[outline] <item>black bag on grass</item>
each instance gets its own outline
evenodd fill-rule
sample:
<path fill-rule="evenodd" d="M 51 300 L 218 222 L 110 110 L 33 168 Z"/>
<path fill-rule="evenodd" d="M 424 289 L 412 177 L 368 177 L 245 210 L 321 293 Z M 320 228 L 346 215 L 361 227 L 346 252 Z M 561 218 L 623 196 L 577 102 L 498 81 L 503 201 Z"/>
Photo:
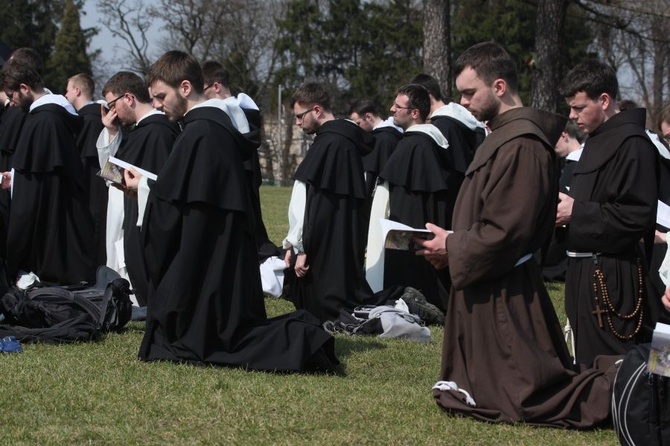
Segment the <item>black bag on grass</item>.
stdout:
<path fill-rule="evenodd" d="M 613 387 L 612 398 L 612 415 L 614 427 L 621 444 L 627 446 L 637 445 L 652 446 L 670 445 L 670 378 L 647 372 L 647 365 L 650 349 L 650 344 L 641 344 L 633 347 L 626 355 L 617 373 Z"/>
<path fill-rule="evenodd" d="M 80 341 L 96 341 L 104 332 L 122 329 L 131 318 L 132 306 L 129 296 L 130 291 L 128 281 L 120 277 L 116 272 L 102 265 L 97 271 L 95 287 L 72 286 L 58 287 L 36 287 L 24 291 L 12 290 L 0 298 L 0 309 L 5 317 L 5 324 L 0 326 L 0 337 L 15 336 L 20 342 L 33 342 L 64 343 Z"/>

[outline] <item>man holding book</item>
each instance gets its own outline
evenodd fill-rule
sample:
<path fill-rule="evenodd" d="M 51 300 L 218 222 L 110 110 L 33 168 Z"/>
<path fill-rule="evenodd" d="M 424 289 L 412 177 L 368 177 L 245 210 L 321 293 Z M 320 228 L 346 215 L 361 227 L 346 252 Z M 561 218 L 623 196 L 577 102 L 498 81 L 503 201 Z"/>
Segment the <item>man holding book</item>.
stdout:
<path fill-rule="evenodd" d="M 453 286 L 447 309 L 440 380 L 433 388 L 433 394 L 439 406 L 450 413 L 466 415 L 490 422 L 524 423 L 547 426 L 589 428 L 608 420 L 611 387 L 615 372 L 614 357 L 600 358 L 597 369 L 581 370 L 574 366 L 563 337 L 558 319 L 542 279 L 541 271 L 532 254 L 540 249 L 552 233 L 558 193 L 558 169 L 554 147 L 566 120 L 557 115 L 523 106 L 519 95 L 516 68 L 510 56 L 494 42 L 484 42 L 469 48 L 458 59 L 455 65 L 457 87 L 461 94 L 461 103 L 479 120 L 487 122 L 492 131 L 479 148 L 467 172 L 455 206 L 452 233 L 433 225 L 426 225 L 436 236 L 433 240 L 419 241 L 428 260 L 439 269 L 449 265 Z"/>
<path fill-rule="evenodd" d="M 13 161 L 12 192 L 7 239 L 7 268 L 12 279 L 23 273 L 33 273 L 43 282 L 61 284 L 77 284 L 83 281 L 93 281 L 95 271 L 91 248 L 93 237 L 93 223 L 88 207 L 84 185 L 84 172 L 76 148 L 75 135 L 82 125 L 82 120 L 64 96 L 52 94 L 45 89 L 39 67 L 18 59 L 12 59 L 4 64 L 1 75 L 3 88 L 13 106 L 21 107 L 27 114 L 17 143 Z M 3 186 L 8 176 L 3 173 Z M 33 275 L 28 274 L 31 280 L 35 280 Z"/>
<path fill-rule="evenodd" d="M 194 57 L 179 51 L 168 51 L 149 70 L 148 83 L 156 108 L 165 112 L 171 122 L 182 121 L 185 128 L 175 142 L 172 153 L 155 182 L 140 178 L 135 171 L 125 171 L 126 187 L 138 191 L 138 202 L 147 202 L 142 223 L 145 251 L 151 286 L 148 304 L 147 328 L 139 353 L 140 360 L 161 360 L 230 366 L 269 371 L 332 371 L 338 363 L 334 353 L 334 342 L 313 315 L 300 311 L 268 320 L 266 316 L 258 266 L 253 227 L 249 224 L 253 220 L 242 157 L 257 146 L 238 130 L 217 100 L 206 100 L 203 91 L 203 73 Z"/>
<path fill-rule="evenodd" d="M 102 108 L 104 128 L 98 137 L 97 146 L 101 170 L 109 157 L 113 156 L 131 164 L 153 173 L 159 172 L 170 154 L 174 142 L 179 132 L 178 126 L 170 122 L 165 114 L 153 108 L 145 82 L 137 74 L 121 71 L 112 76 L 103 87 L 102 93 L 108 105 Z M 138 213 L 136 200 L 124 194 L 114 186 L 109 191 L 109 201 L 106 232 L 107 266 L 121 273 L 127 272 L 139 306 L 146 306 L 148 295 L 148 274 L 143 258 L 143 248 L 137 223 Z"/>

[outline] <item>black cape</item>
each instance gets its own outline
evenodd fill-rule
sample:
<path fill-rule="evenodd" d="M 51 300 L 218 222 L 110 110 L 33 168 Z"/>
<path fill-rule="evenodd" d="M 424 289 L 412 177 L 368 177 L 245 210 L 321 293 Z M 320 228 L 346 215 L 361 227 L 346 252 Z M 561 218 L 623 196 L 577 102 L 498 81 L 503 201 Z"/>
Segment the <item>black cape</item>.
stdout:
<path fill-rule="evenodd" d="M 263 220 L 260 199 L 260 187 L 262 184 L 262 177 L 258 150 L 261 146 L 261 137 L 263 129 L 262 115 L 259 110 L 254 109 L 242 108 L 250 127 L 250 133 L 246 135 L 257 143 L 256 147 L 251 153 L 250 159 L 244 160 L 244 166 L 247 176 L 247 181 L 250 193 L 250 200 L 254 223 L 256 243 L 259 263 L 265 261 L 268 257 L 281 255 L 279 248 L 270 240 Z"/>
<path fill-rule="evenodd" d="M 651 261 L 649 267 L 648 296 L 662 296 L 666 289 L 665 285 L 661 279 L 658 271 L 665 257 L 667 250 L 667 243 L 656 243 L 653 248 Z M 670 205 L 670 160 L 659 155 L 659 194 L 658 199 L 667 205 Z M 657 224 L 657 230 L 667 234 L 670 229 Z"/>
<path fill-rule="evenodd" d="M 464 175 L 473 159 L 476 151 L 485 138 L 485 133 L 483 128 L 471 129 L 462 122 L 453 117 L 442 115 L 436 115 L 431 117 L 430 123 L 435 125 L 445 137 L 449 143 L 449 150 L 447 153 L 447 161 L 450 168 L 454 171 Z M 461 177 L 458 187 L 459 187 L 465 177 Z"/>
<path fill-rule="evenodd" d="M 81 158 L 84 170 L 84 187 L 87 192 L 89 211 L 93 219 L 94 228 L 93 249 L 94 262 L 98 265 L 106 265 L 106 246 L 105 242 L 106 226 L 106 215 L 108 199 L 108 192 L 106 184 L 97 174 L 100 168 L 96 144 L 98 136 L 105 127 L 102 123 L 100 103 L 90 103 L 79 109 L 78 114 L 83 118 L 83 125 L 76 137 L 77 150 Z"/>
<path fill-rule="evenodd" d="M 93 226 L 84 189 L 83 170 L 75 142 L 75 135 L 82 125 L 81 117 L 71 114 L 59 105 L 47 104 L 33 109 L 25 119 L 14 157 L 13 166 L 15 170 L 7 244 L 8 250 L 7 263 L 10 277 L 15 277 L 18 270 L 31 271 L 37 274 L 43 282 L 70 284 L 93 280 L 95 271 L 91 250 L 93 235 Z"/>
<path fill-rule="evenodd" d="M 179 127 L 171 122 L 164 114 L 154 114 L 146 117 L 128 131 L 117 152 L 116 157 L 155 174 L 159 174 L 169 155 L 179 132 Z M 126 268 L 138 302 L 142 306 L 146 306 L 149 292 L 149 278 L 144 259 L 144 249 L 141 239 L 140 229 L 137 225 L 138 215 L 137 199 L 124 196 L 124 248 Z"/>
<path fill-rule="evenodd" d="M 297 279 L 292 268 L 287 268 L 285 279 L 285 294 L 299 309 L 304 308 L 316 315 L 322 321 L 337 319 L 341 309 L 349 310 L 369 302 L 372 298 L 372 293 L 364 275 L 364 255 L 368 217 L 366 213 L 366 191 L 361 157 L 372 149 L 374 142 L 372 136 L 350 121 L 338 119 L 324 123 L 317 131 L 314 141 L 293 177 L 306 185 L 307 191 L 303 233 L 303 245 L 310 269 L 305 277 Z"/>
<path fill-rule="evenodd" d="M 187 112 L 184 121 L 184 130 L 177 139 L 172 152 L 157 180 L 152 186 L 144 218 L 143 233 L 152 288 L 148 305 L 147 327 L 139 354 L 141 360 L 168 360 L 242 367 L 256 370 L 277 371 L 298 371 L 333 368 L 336 363 L 333 338 L 324 331 L 317 320 L 307 312 L 292 313 L 267 320 L 265 311 L 253 234 L 249 225 L 250 211 L 241 153 L 249 143 L 232 125 L 224 112 L 213 107 L 200 107 Z"/>
<path fill-rule="evenodd" d="M 428 134 L 410 131 L 405 133 L 379 177 L 389 182 L 389 219 L 417 228 L 424 228 L 427 221 L 443 228 L 451 228 L 453 209 L 459 190 L 448 187 L 451 170 L 448 165 L 447 156 L 451 146 L 447 149 L 442 148 Z M 448 270 L 436 271 L 424 258 L 416 256 L 414 252 L 387 249 L 385 253 L 384 284 L 385 288 L 395 285 L 410 286 L 422 292 L 428 301 L 439 307 L 442 311 L 446 310 L 450 282 Z"/>
<path fill-rule="evenodd" d="M 541 256 L 543 276 L 546 280 L 559 281 L 564 281 L 568 263 L 567 250 L 567 230 L 565 226 L 555 227 L 554 232 L 545 252 L 543 251 Z M 559 179 L 559 192 L 569 195 L 570 185 L 574 170 L 577 164 L 577 160 L 566 160 Z"/>
<path fill-rule="evenodd" d="M 375 141 L 373 151 L 363 157 L 363 164 L 366 175 L 366 189 L 371 199 L 380 173 L 393 152 L 398 143 L 404 135 L 394 127 L 388 126 L 373 129 L 372 134 Z"/>
<path fill-rule="evenodd" d="M 7 105 L 0 118 L 0 171 L 4 172 L 9 171 L 12 167 L 13 157 L 26 114 L 21 108 Z M 0 189 L 0 258 L 6 259 L 6 242 L 10 208 L 10 190 Z"/>
<path fill-rule="evenodd" d="M 590 364 L 598 354 L 623 354 L 635 343 L 648 342 L 659 312 L 660 296 L 648 296 L 643 286 L 640 290 L 641 275 L 643 280 L 646 273 L 645 257 L 640 248 L 640 240 L 654 232 L 657 196 L 657 151 L 644 131 L 645 109 L 633 109 L 616 114 L 605 122 L 589 136 L 571 182 L 571 194 L 574 199 L 571 221 L 568 228 L 568 247 L 569 251 L 602 253 L 596 258 L 569 258 L 566 276 L 566 312 L 575 333 L 576 349 L 575 356 L 579 363 Z M 598 292 L 598 308 L 594 288 L 596 263 L 602 270 L 612 307 L 608 306 Z M 606 309 L 607 313 L 593 313 L 597 309 Z M 618 315 L 633 315 L 623 319 Z"/>

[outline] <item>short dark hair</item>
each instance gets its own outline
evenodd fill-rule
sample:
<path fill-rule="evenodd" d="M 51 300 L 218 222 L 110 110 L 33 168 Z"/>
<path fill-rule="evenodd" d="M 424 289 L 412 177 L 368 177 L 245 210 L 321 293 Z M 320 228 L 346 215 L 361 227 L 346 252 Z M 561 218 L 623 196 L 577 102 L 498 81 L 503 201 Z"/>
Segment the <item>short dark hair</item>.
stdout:
<path fill-rule="evenodd" d="M 408 105 L 410 108 L 419 110 L 420 116 L 423 121 L 427 120 L 431 110 L 430 96 L 428 90 L 420 84 L 409 84 L 399 88 L 396 92 L 396 95 L 406 95 L 408 98 Z"/>
<path fill-rule="evenodd" d="M 35 67 L 18 61 L 18 60 L 11 59 L 4 64 L 0 73 L 2 86 L 7 90 L 16 91 L 20 89 L 20 84 L 24 84 L 34 90 L 38 90 L 44 88 L 44 80 Z"/>
<path fill-rule="evenodd" d="M 601 94 L 606 93 L 615 101 L 618 95 L 618 82 L 615 71 L 608 65 L 596 59 L 588 59 L 578 64 L 570 70 L 559 87 L 560 94 L 567 99 L 574 96 L 580 92 L 584 92 L 591 99 L 597 99 Z"/>
<path fill-rule="evenodd" d="M 202 70 L 197 60 L 191 55 L 182 51 L 173 50 L 165 53 L 150 67 L 147 76 L 147 86 L 152 86 L 156 81 L 161 81 L 173 88 L 178 88 L 181 83 L 185 80 L 189 81 L 192 87 L 197 94 L 203 94 L 204 82 Z"/>
<path fill-rule="evenodd" d="M 104 97 L 107 93 L 111 93 L 115 96 L 120 96 L 127 92 L 133 95 L 141 103 L 151 103 L 151 98 L 148 92 L 147 85 L 141 77 L 134 73 L 126 71 L 122 71 L 115 74 L 107 81 L 102 90 L 102 94 Z"/>
<path fill-rule="evenodd" d="M 85 96 L 92 98 L 94 93 L 95 88 L 95 84 L 93 79 L 90 75 L 83 73 L 79 73 L 69 78 L 67 82 L 71 82 L 80 88 Z"/>
<path fill-rule="evenodd" d="M 41 56 L 39 55 L 37 51 L 32 48 L 28 47 L 24 47 L 14 50 L 11 54 L 9 60 L 13 60 L 20 63 L 27 65 L 34 69 L 42 77 L 44 73 L 44 63 Z"/>
<path fill-rule="evenodd" d="M 568 135 L 570 137 L 577 140 L 580 144 L 584 142 L 586 138 L 586 136 L 579 128 L 576 122 L 572 120 L 568 120 L 565 126 L 564 130 Z"/>
<path fill-rule="evenodd" d="M 619 101 L 618 106 L 620 110 L 621 111 L 625 111 L 627 110 L 639 108 L 638 104 L 635 101 L 626 99 L 627 100 L 623 100 Z"/>
<path fill-rule="evenodd" d="M 354 102 L 351 106 L 349 110 L 349 115 L 355 113 L 362 116 L 368 113 L 377 116 L 381 116 L 380 111 L 380 107 L 376 103 L 371 100 L 367 99 L 361 99 Z"/>
<path fill-rule="evenodd" d="M 202 68 L 204 79 L 204 84 L 211 85 L 216 82 L 219 82 L 222 86 L 226 88 L 230 88 L 230 74 L 226 68 L 220 63 L 216 61 L 210 60 L 203 63 Z"/>
<path fill-rule="evenodd" d="M 292 96 L 291 101 L 291 107 L 297 103 L 304 104 L 319 104 L 324 110 L 329 111 L 331 110 L 331 101 L 329 93 L 322 84 L 315 82 L 307 82 L 298 87 Z"/>
<path fill-rule="evenodd" d="M 419 73 L 410 79 L 410 84 L 418 84 L 423 86 L 429 93 L 434 98 L 439 101 L 442 101 L 443 99 L 439 83 L 435 78 L 425 73 Z"/>
<path fill-rule="evenodd" d="M 470 47 L 461 54 L 456 61 L 454 68 L 457 76 L 468 67 L 472 68 L 484 82 L 490 85 L 497 79 L 503 79 L 507 84 L 509 90 L 516 94 L 519 90 L 516 64 L 503 47 L 492 41 L 478 43 Z"/>

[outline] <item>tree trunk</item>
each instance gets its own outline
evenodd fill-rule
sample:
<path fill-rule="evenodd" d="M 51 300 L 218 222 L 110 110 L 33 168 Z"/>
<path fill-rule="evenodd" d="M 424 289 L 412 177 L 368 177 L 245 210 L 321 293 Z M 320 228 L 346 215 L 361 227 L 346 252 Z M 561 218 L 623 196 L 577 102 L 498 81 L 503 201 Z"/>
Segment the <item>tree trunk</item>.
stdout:
<path fill-rule="evenodd" d="M 452 94 L 452 83 L 450 71 L 451 63 L 450 20 L 450 0 L 424 0 L 423 54 L 423 58 L 424 72 L 432 76 L 438 81 L 443 96 L 450 97 Z"/>
<path fill-rule="evenodd" d="M 652 19 L 653 57 L 652 94 L 652 101 L 651 106 L 647 111 L 647 119 L 648 127 L 657 132 L 657 125 L 664 103 L 664 96 L 663 92 L 664 86 L 664 73 L 666 68 L 667 54 L 667 44 L 664 40 L 667 30 L 666 23 L 666 19 L 658 18 Z"/>
<path fill-rule="evenodd" d="M 563 31 L 568 0 L 538 0 L 538 6 L 536 24 L 535 55 L 532 61 L 533 69 L 531 95 L 531 106 L 540 109 L 552 112 L 556 112 L 558 108 L 558 87 L 560 80 L 561 38 Z"/>

